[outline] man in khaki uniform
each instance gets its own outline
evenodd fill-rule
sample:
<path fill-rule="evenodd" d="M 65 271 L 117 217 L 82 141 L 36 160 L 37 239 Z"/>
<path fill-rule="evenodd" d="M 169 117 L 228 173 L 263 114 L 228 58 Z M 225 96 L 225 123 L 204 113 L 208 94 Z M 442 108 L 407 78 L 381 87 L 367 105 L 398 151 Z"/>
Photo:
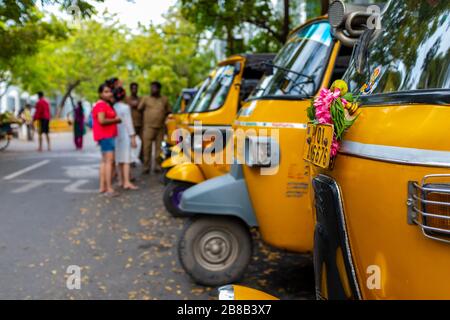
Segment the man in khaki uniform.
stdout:
<path fill-rule="evenodd" d="M 143 120 L 142 125 L 143 135 L 143 153 L 144 161 L 143 174 L 150 174 L 151 166 L 153 160 L 152 153 L 152 149 L 153 141 L 156 145 L 156 157 L 161 153 L 161 145 L 164 135 L 164 126 L 167 115 L 170 114 L 171 110 L 167 97 L 161 95 L 162 85 L 158 82 L 153 82 L 151 85 L 151 95 L 143 98 L 142 98 L 137 109 L 143 112 Z M 161 171 L 159 164 L 156 164 L 155 171 L 157 172 Z"/>

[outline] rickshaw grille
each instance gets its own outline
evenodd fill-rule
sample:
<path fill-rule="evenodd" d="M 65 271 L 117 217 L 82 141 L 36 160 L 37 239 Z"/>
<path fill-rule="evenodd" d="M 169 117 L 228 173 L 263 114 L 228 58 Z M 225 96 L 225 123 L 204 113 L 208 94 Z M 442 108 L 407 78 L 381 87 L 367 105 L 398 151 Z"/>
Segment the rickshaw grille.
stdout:
<path fill-rule="evenodd" d="M 408 222 L 412 225 L 416 225 L 420 226 L 425 236 L 434 240 L 450 243 L 450 175 L 430 175 L 425 177 L 420 184 L 416 182 L 409 182 L 408 189 L 409 194 L 408 199 Z"/>

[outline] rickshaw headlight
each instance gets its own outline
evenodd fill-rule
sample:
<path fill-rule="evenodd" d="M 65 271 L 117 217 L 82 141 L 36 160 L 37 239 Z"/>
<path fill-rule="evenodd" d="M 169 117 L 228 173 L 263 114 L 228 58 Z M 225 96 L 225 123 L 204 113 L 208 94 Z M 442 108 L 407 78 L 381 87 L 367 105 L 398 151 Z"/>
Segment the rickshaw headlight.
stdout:
<path fill-rule="evenodd" d="M 409 192 L 408 199 L 408 224 L 420 226 L 425 236 L 433 239 L 450 243 L 450 175 L 443 174 L 441 175 L 431 175 L 424 177 L 422 183 L 411 181 L 408 185 Z"/>
<path fill-rule="evenodd" d="M 230 285 L 221 287 L 218 289 L 219 293 L 219 300 L 224 301 L 228 301 L 235 300 L 235 295 L 234 288 L 232 285 Z"/>
<path fill-rule="evenodd" d="M 424 205 L 425 211 L 436 216 L 429 216 L 425 219 L 428 226 L 435 228 L 445 229 L 450 231 L 450 193 L 431 192 L 426 196 L 426 200 L 430 201 L 430 203 Z"/>

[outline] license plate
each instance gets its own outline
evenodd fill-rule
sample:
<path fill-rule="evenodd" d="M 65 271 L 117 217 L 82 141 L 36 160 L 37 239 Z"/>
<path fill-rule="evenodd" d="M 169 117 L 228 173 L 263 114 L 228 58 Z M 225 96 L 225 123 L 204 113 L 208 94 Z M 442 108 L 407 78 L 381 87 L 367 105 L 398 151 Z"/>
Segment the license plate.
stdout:
<path fill-rule="evenodd" d="M 308 124 L 305 144 L 304 155 L 304 160 L 305 160 L 319 167 L 327 169 L 330 165 L 331 157 L 331 147 L 333 139 L 334 129 L 333 125 L 328 125 L 320 124 L 316 125 L 312 124 Z"/>

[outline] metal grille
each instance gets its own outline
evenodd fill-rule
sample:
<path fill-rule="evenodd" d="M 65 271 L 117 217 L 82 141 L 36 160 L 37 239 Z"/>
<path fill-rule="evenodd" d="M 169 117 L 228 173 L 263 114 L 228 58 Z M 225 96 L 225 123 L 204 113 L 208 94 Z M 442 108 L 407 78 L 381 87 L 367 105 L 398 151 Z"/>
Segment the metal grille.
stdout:
<path fill-rule="evenodd" d="M 421 183 L 412 181 L 408 183 L 408 223 L 412 225 L 416 225 L 420 226 L 425 236 L 432 239 L 445 242 L 450 243 L 450 174 L 443 174 L 441 175 L 429 175 L 424 177 Z"/>

